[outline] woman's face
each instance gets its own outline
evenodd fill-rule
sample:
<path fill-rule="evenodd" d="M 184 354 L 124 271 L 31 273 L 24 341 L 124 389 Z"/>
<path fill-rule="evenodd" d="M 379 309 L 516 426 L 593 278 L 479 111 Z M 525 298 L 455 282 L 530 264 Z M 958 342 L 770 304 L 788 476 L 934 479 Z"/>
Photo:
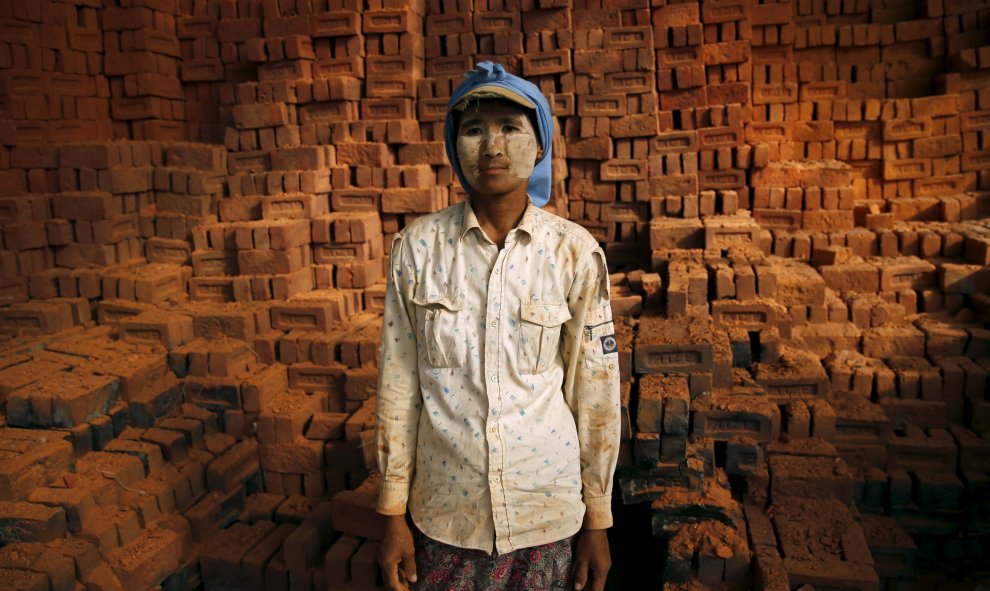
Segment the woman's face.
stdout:
<path fill-rule="evenodd" d="M 467 108 L 461 116 L 456 141 L 456 153 L 464 176 L 471 188 L 472 195 L 499 195 L 519 190 L 525 191 L 536 163 L 542 153 L 533 125 L 523 108 L 507 101 L 482 101 Z"/>

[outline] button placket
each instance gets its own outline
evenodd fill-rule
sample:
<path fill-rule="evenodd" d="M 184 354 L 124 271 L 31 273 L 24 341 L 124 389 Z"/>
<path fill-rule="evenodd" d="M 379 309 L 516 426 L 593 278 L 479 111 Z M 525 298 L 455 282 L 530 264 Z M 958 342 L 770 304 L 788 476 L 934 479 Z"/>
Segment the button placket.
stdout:
<path fill-rule="evenodd" d="M 499 330 L 503 288 L 500 271 L 509 250 L 508 245 L 499 251 L 494 262 L 494 267 L 489 277 L 487 308 L 487 323 L 493 330 L 485 330 L 485 365 L 489 374 L 489 381 L 492 385 L 487 388 L 490 409 L 496 409 L 495 415 L 489 415 L 491 419 L 497 419 L 501 412 L 500 404 L 492 404 L 496 400 L 500 401 L 499 375 L 501 364 L 500 354 L 501 349 L 500 345 L 501 335 Z"/>
<path fill-rule="evenodd" d="M 508 540 L 508 515 L 501 466 L 504 462 L 505 449 L 500 440 L 498 421 L 502 413 L 501 402 L 500 373 L 502 353 L 500 323 L 504 289 L 501 271 L 510 248 L 510 243 L 507 239 L 506 247 L 500 250 L 489 278 L 486 324 L 492 328 L 485 331 L 485 366 L 489 375 L 487 391 L 490 412 L 488 416 L 488 439 L 489 444 L 488 479 L 496 537 L 496 546 L 500 546 L 499 541 Z"/>

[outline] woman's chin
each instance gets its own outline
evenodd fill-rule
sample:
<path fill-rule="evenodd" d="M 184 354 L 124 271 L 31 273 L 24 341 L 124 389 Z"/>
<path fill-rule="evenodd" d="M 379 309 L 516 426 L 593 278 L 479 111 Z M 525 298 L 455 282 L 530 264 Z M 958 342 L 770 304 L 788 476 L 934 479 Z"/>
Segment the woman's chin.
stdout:
<path fill-rule="evenodd" d="M 474 189 L 473 194 L 480 197 L 502 197 L 512 195 L 518 192 L 525 195 L 526 184 L 498 182 L 486 182 L 482 180 L 475 185 L 471 185 Z"/>

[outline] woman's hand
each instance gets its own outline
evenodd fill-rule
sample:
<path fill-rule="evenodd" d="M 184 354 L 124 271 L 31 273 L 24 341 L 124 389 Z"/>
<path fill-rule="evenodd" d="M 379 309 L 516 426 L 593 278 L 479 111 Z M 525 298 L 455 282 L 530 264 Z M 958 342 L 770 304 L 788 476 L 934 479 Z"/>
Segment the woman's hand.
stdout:
<path fill-rule="evenodd" d="M 575 555 L 574 590 L 581 591 L 587 589 L 591 591 L 603 591 L 607 575 L 611 566 L 611 562 L 607 534 L 605 529 L 597 530 L 583 530 L 578 533 Z"/>
<path fill-rule="evenodd" d="M 608 536 L 603 529 L 584 529 L 578 532 L 577 547 L 574 558 L 574 588 L 578 591 L 585 589 L 592 591 L 602 591 L 605 587 L 605 578 L 612 567 L 612 558 L 608 551 Z"/>
<path fill-rule="evenodd" d="M 417 580 L 415 558 L 415 552 L 412 533 L 404 515 L 387 516 L 387 523 L 380 551 L 379 561 L 387 591 L 413 591 Z"/>

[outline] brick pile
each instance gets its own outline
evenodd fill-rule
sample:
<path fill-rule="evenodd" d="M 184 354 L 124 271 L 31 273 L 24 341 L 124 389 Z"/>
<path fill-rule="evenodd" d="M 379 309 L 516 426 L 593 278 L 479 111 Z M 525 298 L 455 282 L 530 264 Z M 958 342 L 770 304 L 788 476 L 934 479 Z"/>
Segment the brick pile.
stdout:
<path fill-rule="evenodd" d="M 54 2 L 43 4 L 16 2 L 3 7 L 0 41 L 0 95 L 5 103 L 0 134 L 4 146 L 28 144 L 115 139 L 115 128 L 111 117 L 110 88 L 104 69 L 104 30 L 101 20 L 102 6 L 98 3 L 70 3 Z M 24 169 L 36 168 L 29 165 Z"/>
<path fill-rule="evenodd" d="M 216 220 L 216 209 L 224 194 L 224 176 L 217 168 L 225 163 L 225 152 L 218 147 L 200 144 L 145 142 L 124 142 L 118 143 L 15 146 L 10 151 L 12 161 L 30 162 L 37 177 L 48 181 L 33 189 L 30 197 L 3 196 L 4 246 L 3 298 L 10 303 L 34 298 L 73 297 L 122 299 L 154 304 L 185 290 L 194 227 Z M 24 180 L 23 170 L 10 169 L 12 179 Z M 15 185 L 10 193 L 16 195 L 20 190 Z"/>
<path fill-rule="evenodd" d="M 443 116 L 451 93 L 472 63 L 490 57 L 537 84 L 553 105 L 555 124 L 553 210 L 586 227 L 604 245 L 611 268 L 624 416 L 617 493 L 629 505 L 648 504 L 649 530 L 665 547 L 642 574 L 626 540 L 612 541 L 620 581 L 662 576 L 668 587 L 905 589 L 934 557 L 965 567 L 986 554 L 990 479 L 990 223 L 990 86 L 984 2 L 710 2 L 578 1 L 130 0 L 100 3 L 15 2 L 0 8 L 0 388 L 0 569 L 16 588 L 290 588 L 375 589 L 382 520 L 375 514 L 374 415 L 384 277 L 392 236 L 418 217 L 464 199 L 443 151 Z"/>
<path fill-rule="evenodd" d="M 323 576 L 323 554 L 343 531 L 380 539 L 380 522 L 374 518 L 375 481 L 364 484 L 371 459 L 361 449 L 372 437 L 373 401 L 366 374 L 346 375 L 342 366 L 337 383 L 325 378 L 319 387 L 305 382 L 297 389 L 288 387 L 298 366 L 259 363 L 248 341 L 216 334 L 219 314 L 181 315 L 147 310 L 117 325 L 62 331 L 52 337 L 8 339 L 0 379 L 7 414 L 0 441 L 4 456 L 3 484 L 4 568 L 42 573 L 50 579 L 121 588 L 222 586 L 256 573 L 271 586 Z M 176 345 L 167 350 L 162 334 L 176 316 L 187 320 Z M 20 558 L 44 551 L 60 558 L 57 564 Z M 329 527 L 331 512 L 343 512 Z M 373 561 L 362 566 L 374 576 Z M 242 528 L 255 533 L 248 541 Z M 348 569 L 349 554 L 340 559 Z"/>
<path fill-rule="evenodd" d="M 573 55 L 574 89 L 571 112 L 562 110 L 561 115 L 573 115 L 565 120 L 564 133 L 567 143 L 570 178 L 567 187 L 568 217 L 587 228 L 598 240 L 607 244 L 607 258 L 618 265 L 636 263 L 643 253 L 633 245 L 647 237 L 649 185 L 649 140 L 658 133 L 657 117 L 658 101 L 655 67 L 654 32 L 650 26 L 650 13 L 644 9 L 602 10 L 589 5 L 573 14 L 574 50 Z"/>
<path fill-rule="evenodd" d="M 185 94 L 179 77 L 182 55 L 176 31 L 177 2 L 106 2 L 101 13 L 104 48 L 103 71 L 110 85 L 111 101 L 111 117 L 116 128 L 115 137 L 139 140 L 152 139 L 185 139 L 188 135 L 185 123 Z"/>

